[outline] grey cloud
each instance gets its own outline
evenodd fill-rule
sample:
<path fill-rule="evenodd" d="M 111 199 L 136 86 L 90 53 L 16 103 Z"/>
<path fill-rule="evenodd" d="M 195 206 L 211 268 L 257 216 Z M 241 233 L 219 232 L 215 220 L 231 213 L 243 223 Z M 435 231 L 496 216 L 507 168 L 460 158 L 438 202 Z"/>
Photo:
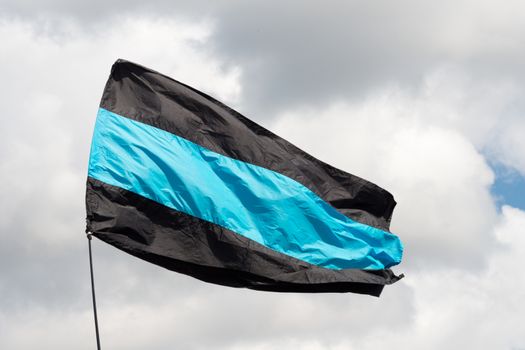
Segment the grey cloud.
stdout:
<path fill-rule="evenodd" d="M 442 269 L 464 269 L 475 271 L 485 269 L 487 258 L 496 247 L 493 235 L 494 226 L 497 220 L 497 213 L 489 193 L 489 187 L 494 178 L 485 160 L 465 137 L 453 129 L 438 127 L 420 111 L 440 107 L 434 103 L 430 108 L 425 102 L 412 97 L 401 96 L 392 91 L 386 91 L 360 103 L 350 104 L 340 104 L 324 110 L 297 111 L 280 116 L 271 128 L 296 143 L 308 145 L 310 151 L 321 159 L 375 182 L 391 190 L 398 202 L 393 218 L 391 229 L 402 237 L 406 250 L 402 267 L 411 271 Z M 345 145 L 345 150 L 341 152 L 341 145 Z"/>
<path fill-rule="evenodd" d="M 13 46 L 1 59 L 2 77 L 11 83 L 0 96 L 3 108 L 0 144 L 2 180 L 0 190 L 7 200 L 0 203 L 1 218 L 0 277 L 0 348 L 30 349 L 38 342 L 42 348 L 91 348 L 92 327 L 86 240 L 83 236 L 84 226 L 83 189 L 90 137 L 98 100 L 111 63 L 118 51 L 147 60 L 149 51 L 127 47 L 132 41 L 147 49 L 149 40 L 125 39 L 134 26 L 160 36 L 166 28 L 176 32 L 178 26 L 152 20 L 108 27 L 106 36 L 73 32 L 57 38 L 34 34 L 32 25 L 16 20 L 0 27 L 0 36 Z M 236 344 L 265 343 L 267 339 L 310 338 L 326 343 L 333 337 L 357 335 L 372 323 L 380 330 L 399 320 L 403 328 L 410 325 L 413 309 L 412 290 L 402 284 L 380 301 L 373 298 L 324 295 L 312 298 L 237 290 L 210 285 L 163 270 L 118 251 L 94 240 L 95 271 L 102 335 L 109 348 L 172 348 L 173 343 L 184 344 L 187 349 L 230 348 Z M 191 61 L 193 65 L 184 69 L 203 86 L 218 93 L 236 89 L 234 80 L 224 71 L 210 69 L 221 60 L 210 60 L 208 53 L 183 42 L 195 37 L 173 39 L 169 34 L 159 44 L 152 43 L 152 51 L 161 50 L 156 46 L 172 39 L 173 51 L 163 50 L 161 57 L 154 60 L 161 66 L 177 70 L 176 60 Z M 337 325 L 333 324 L 333 312 L 344 309 Z M 383 312 L 383 317 L 377 321 L 374 315 Z M 189 56 L 181 57 L 180 48 Z"/>
<path fill-rule="evenodd" d="M 448 1 L 437 3 L 408 0 L 393 2 L 290 1 L 278 4 L 266 1 L 239 1 L 191 2 L 150 1 L 74 2 L 57 0 L 48 2 L 10 1 L 4 4 L 7 11 L 23 16 L 41 17 L 45 14 L 70 16 L 90 27 L 109 18 L 119 19 L 130 13 L 157 16 L 172 16 L 192 18 L 210 18 L 214 24 L 213 36 L 208 43 L 223 60 L 226 66 L 239 66 L 242 70 L 243 99 L 241 107 L 245 113 L 259 120 L 274 117 L 276 112 L 303 105 L 320 105 L 343 99 L 358 99 L 377 88 L 390 84 L 397 84 L 409 89 L 420 88 L 426 73 L 445 63 L 457 64 L 481 81 L 493 81 L 504 77 L 520 84 L 525 73 L 520 64 L 525 58 L 524 39 L 514 30 L 521 20 L 504 9 L 492 9 L 491 4 L 477 6 L 469 1 L 460 2 Z M 517 14 L 524 8 L 517 1 L 509 5 Z"/>
<path fill-rule="evenodd" d="M 407 279 L 387 289 L 380 300 L 351 295 L 298 296 L 261 293 L 212 286 L 144 263 L 97 241 L 93 242 L 103 341 L 112 349 L 146 348 L 168 349 L 183 343 L 187 349 L 277 348 L 284 344 L 315 344 L 321 348 L 360 348 L 392 340 L 384 338 L 400 333 L 405 335 L 399 344 L 418 349 L 433 325 L 443 325 L 458 318 L 452 302 L 445 312 L 432 306 L 446 291 L 452 301 L 461 299 L 473 279 L 480 292 L 475 301 L 483 304 L 485 292 L 492 300 L 489 304 L 511 309 L 507 302 L 497 299 L 512 289 L 505 284 L 493 294 L 479 274 L 464 265 L 483 264 L 494 252 L 492 224 L 495 219 L 485 179 L 445 212 L 458 212 L 472 203 L 479 204 L 459 229 L 440 236 L 442 224 L 432 205 L 418 205 L 429 177 L 418 187 L 400 170 L 397 181 L 370 157 L 352 157 L 344 152 L 331 158 L 330 142 L 344 142 L 347 147 L 360 139 L 347 140 L 357 125 L 349 122 L 355 109 L 337 115 L 350 123 L 345 129 L 334 123 L 328 135 L 337 127 L 342 136 L 336 140 L 314 140 L 307 121 L 323 117 L 318 113 L 302 113 L 298 106 L 321 112 L 328 103 L 343 99 L 351 105 L 365 95 L 369 103 L 405 114 L 410 126 L 412 120 L 411 99 L 387 103 L 375 92 L 387 85 L 397 85 L 417 102 L 434 101 L 416 111 L 421 117 L 419 127 L 425 131 L 429 120 L 443 130 L 455 130 L 467 136 L 480 150 L 493 135 L 489 131 L 508 123 L 510 139 L 518 140 L 505 148 L 518 150 L 508 159 L 519 159 L 520 132 L 515 127 L 524 110 L 517 97 L 522 96 L 523 54 L 517 16 L 501 13 L 502 5 L 487 14 L 469 2 L 422 3 L 413 1 L 373 3 L 341 2 L 225 2 L 113 1 L 109 2 L 31 1 L 3 1 L 0 25 L 3 50 L 0 67 L 4 83 L 0 97 L 2 128 L 0 132 L 1 177 L 0 228 L 0 348 L 93 348 L 86 245 L 84 230 L 83 188 L 89 144 L 96 107 L 111 63 L 118 55 L 142 63 L 216 95 L 224 94 L 236 100 L 236 84 L 241 88 L 236 103 L 247 116 L 265 122 L 284 118 L 280 112 L 292 111 L 297 118 L 286 130 L 303 123 L 299 145 L 312 147 L 325 161 L 340 161 L 341 167 L 407 194 L 394 219 L 399 228 L 410 233 L 410 260 L 398 270 L 409 273 Z M 427 89 L 429 71 L 450 64 L 473 79 L 469 83 L 452 89 L 448 79 L 421 98 L 419 90 Z M 378 124 L 389 125 L 388 135 L 398 135 L 404 128 L 380 109 L 370 109 L 381 117 L 374 119 L 363 113 L 361 138 L 377 146 L 366 131 Z M 461 251 L 432 251 L 438 242 L 441 250 L 454 243 L 454 234 L 479 240 L 464 260 Z M 187 23 L 204 19 L 212 24 L 211 36 L 179 36 Z M 520 263 L 518 254 L 491 274 L 503 282 Z M 465 188 L 471 186 L 485 169 L 476 164 L 472 173 L 452 164 L 462 171 Z M 521 341 L 512 325 L 503 331 L 490 323 L 490 332 L 498 345 L 507 333 Z M 397 170 L 406 153 L 397 151 L 398 160 L 386 153 L 382 154 Z M 498 98 L 505 83 L 512 85 L 513 99 Z M 450 99 L 468 104 L 442 102 L 436 91 L 450 91 Z M 458 267 L 448 275 L 431 269 L 451 265 Z M 447 205 L 447 191 L 444 187 L 436 207 Z M 412 206 L 420 207 L 417 226 L 410 216 Z M 435 219 L 429 230 L 416 230 L 430 218 Z M 482 83 L 496 89 L 479 91 L 472 88 Z M 168 20 L 172 17 L 185 22 L 182 29 Z M 512 111 L 513 118 L 499 120 L 497 115 Z M 375 128 L 375 140 L 385 140 L 380 128 Z M 466 314 L 464 324 L 479 320 Z M 424 270 L 431 281 L 421 285 Z M 239 67 L 239 79 L 229 73 Z M 482 217 L 479 227 L 469 222 Z M 431 184 L 444 183 L 436 175 Z M 319 125 L 333 122 L 324 116 Z M 498 96 L 484 105 L 487 96 Z M 470 157 L 460 155 L 459 164 Z"/>
<path fill-rule="evenodd" d="M 479 11 L 469 9 L 465 3 L 442 2 L 438 4 L 416 1 L 359 3 L 355 2 L 294 2 L 276 4 L 271 2 L 243 3 L 222 7 L 215 34 L 217 52 L 243 68 L 243 84 L 248 107 L 265 117 L 262 113 L 300 105 L 329 103 L 335 100 L 362 98 L 363 94 L 386 84 L 399 84 L 409 89 L 419 87 L 425 74 L 445 62 L 453 62 L 480 79 L 500 79 L 503 74 L 512 79 L 516 73 L 523 75 L 520 62 L 524 58 L 523 39 L 506 30 L 504 22 Z M 506 36 L 511 45 L 494 48 L 483 43 L 490 38 L 484 34 L 500 37 Z M 485 33 L 484 22 L 493 20 L 493 31 Z M 460 15 L 466 15 L 462 20 L 454 20 Z"/>

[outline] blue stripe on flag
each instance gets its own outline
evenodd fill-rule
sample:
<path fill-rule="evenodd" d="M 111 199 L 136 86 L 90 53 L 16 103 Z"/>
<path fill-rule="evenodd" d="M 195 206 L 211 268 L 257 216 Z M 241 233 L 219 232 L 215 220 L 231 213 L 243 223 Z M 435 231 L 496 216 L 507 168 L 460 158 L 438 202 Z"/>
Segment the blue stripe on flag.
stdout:
<path fill-rule="evenodd" d="M 279 173 L 219 154 L 166 131 L 121 116 L 101 108 L 98 113 L 92 144 L 89 166 L 89 176 L 105 183 L 125 189 L 179 211 L 219 225 L 274 250 L 315 265 L 336 270 L 349 268 L 370 269 L 381 269 L 398 264 L 401 260 L 403 248 L 397 236 L 379 229 L 356 222 L 343 215 L 303 185 Z"/>

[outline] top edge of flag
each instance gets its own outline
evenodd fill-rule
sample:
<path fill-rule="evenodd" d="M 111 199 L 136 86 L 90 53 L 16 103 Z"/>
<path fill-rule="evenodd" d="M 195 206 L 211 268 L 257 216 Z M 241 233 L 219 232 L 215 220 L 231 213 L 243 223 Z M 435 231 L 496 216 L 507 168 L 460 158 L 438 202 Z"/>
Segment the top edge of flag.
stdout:
<path fill-rule="evenodd" d="M 396 203 L 392 194 L 373 183 L 334 167 L 314 157 L 210 96 L 172 78 L 145 67 L 123 59 L 118 59 L 114 64 L 102 98 L 100 107 L 115 113 L 164 130 L 180 136 L 220 154 L 267 168 L 286 175 L 303 184 L 343 214 L 358 222 L 388 231 L 392 214 Z"/>

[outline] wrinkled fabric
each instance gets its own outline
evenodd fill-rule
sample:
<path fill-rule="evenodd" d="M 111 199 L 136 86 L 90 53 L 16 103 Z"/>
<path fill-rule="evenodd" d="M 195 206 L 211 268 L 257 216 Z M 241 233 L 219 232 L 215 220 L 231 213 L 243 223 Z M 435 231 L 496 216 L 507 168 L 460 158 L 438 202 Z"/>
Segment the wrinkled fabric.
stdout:
<path fill-rule="evenodd" d="M 87 230 L 102 240 L 133 255 L 171 270 L 187 274 L 205 281 L 231 286 L 273 291 L 314 292 L 350 292 L 379 295 L 384 286 L 400 279 L 387 268 L 401 261 L 402 246 L 398 238 L 388 231 L 395 202 L 391 194 L 372 183 L 323 163 L 205 94 L 151 70 L 119 59 L 114 65 L 103 95 L 92 146 L 86 195 L 87 215 Z"/>
<path fill-rule="evenodd" d="M 118 115 L 101 108 L 98 114 L 92 145 L 88 175 L 105 183 L 131 191 L 171 208 L 224 227 L 269 248 L 315 265 L 333 269 L 357 268 L 378 270 L 398 264 L 402 255 L 401 243 L 395 235 L 354 221 L 343 215 L 301 184 L 279 173 L 221 155 L 168 132 Z"/>

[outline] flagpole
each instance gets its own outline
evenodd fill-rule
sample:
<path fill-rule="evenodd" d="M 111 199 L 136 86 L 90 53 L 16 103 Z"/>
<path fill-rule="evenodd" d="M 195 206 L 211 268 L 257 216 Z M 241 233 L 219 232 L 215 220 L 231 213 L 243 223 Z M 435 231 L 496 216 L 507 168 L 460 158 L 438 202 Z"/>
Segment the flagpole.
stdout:
<path fill-rule="evenodd" d="M 98 350 L 101 350 L 99 333 L 98 322 L 97 314 L 96 301 L 95 293 L 94 278 L 93 270 L 92 255 L 91 242 L 92 238 L 92 234 L 91 232 L 87 232 L 88 245 L 89 249 L 89 258 L 90 268 L 91 282 L 92 298 L 93 304 L 94 318 L 96 335 L 97 347 Z"/>

